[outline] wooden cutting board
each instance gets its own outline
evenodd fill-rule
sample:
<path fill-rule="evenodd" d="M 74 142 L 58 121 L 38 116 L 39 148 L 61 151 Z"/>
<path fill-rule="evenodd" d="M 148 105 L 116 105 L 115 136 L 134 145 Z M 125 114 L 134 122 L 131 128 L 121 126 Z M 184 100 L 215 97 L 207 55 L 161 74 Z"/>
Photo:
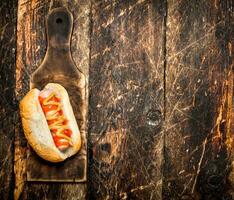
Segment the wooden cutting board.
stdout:
<path fill-rule="evenodd" d="M 66 182 L 81 182 L 86 181 L 87 163 L 87 146 L 86 133 L 87 101 L 87 83 L 85 75 L 77 68 L 72 58 L 70 48 L 70 42 L 73 25 L 73 15 L 64 7 L 59 7 L 50 11 L 46 19 L 47 37 L 48 42 L 46 55 L 43 61 L 36 71 L 32 75 L 30 81 L 30 87 L 33 88 L 43 89 L 47 83 L 58 83 L 65 87 L 69 95 L 72 107 L 81 133 L 82 143 L 81 150 L 74 156 L 60 163 L 51 163 L 42 159 L 29 147 L 27 155 L 27 181 L 43 181 Z"/>

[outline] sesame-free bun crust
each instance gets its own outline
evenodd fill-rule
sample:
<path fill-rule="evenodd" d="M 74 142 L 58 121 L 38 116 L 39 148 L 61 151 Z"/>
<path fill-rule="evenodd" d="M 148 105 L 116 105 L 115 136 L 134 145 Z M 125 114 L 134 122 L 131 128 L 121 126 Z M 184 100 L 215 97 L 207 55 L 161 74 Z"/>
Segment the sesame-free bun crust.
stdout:
<path fill-rule="evenodd" d="M 36 88 L 29 91 L 24 98 L 20 101 L 20 113 L 25 136 L 29 144 L 38 155 L 42 158 L 48 161 L 53 162 L 60 162 L 73 155 L 77 153 L 81 146 L 81 138 L 79 129 L 71 106 L 67 92 L 64 87 L 58 84 L 54 83 L 50 83 L 45 86 L 45 89 L 53 90 L 60 99 L 62 104 L 62 109 L 65 116 L 68 121 L 68 125 L 72 132 L 71 138 L 72 140 L 73 146 L 68 147 L 68 149 L 64 151 L 60 151 L 55 145 L 50 131 L 45 117 L 40 104 L 38 98 L 40 91 Z"/>

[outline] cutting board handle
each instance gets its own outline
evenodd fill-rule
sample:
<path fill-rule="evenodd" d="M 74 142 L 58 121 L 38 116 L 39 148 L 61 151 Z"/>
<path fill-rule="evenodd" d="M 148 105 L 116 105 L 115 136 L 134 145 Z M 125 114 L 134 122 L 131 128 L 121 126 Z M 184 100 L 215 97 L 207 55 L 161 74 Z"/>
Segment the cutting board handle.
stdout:
<path fill-rule="evenodd" d="M 58 7 L 60 8 L 55 8 L 51 10 L 47 17 L 46 22 L 47 36 L 48 44 L 48 48 L 55 48 L 57 49 L 70 48 L 70 40 L 72 32 L 73 22 L 73 17 L 71 13 L 64 7 Z"/>

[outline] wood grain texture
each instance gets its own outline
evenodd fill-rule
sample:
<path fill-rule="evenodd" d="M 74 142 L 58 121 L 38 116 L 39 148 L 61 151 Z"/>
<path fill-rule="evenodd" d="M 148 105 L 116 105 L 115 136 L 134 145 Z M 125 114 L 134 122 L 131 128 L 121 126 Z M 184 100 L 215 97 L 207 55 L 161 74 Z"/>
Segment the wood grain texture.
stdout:
<path fill-rule="evenodd" d="M 77 67 L 87 73 L 89 64 L 88 58 L 89 52 L 89 22 L 90 2 L 88 1 L 77 0 L 71 1 L 42 1 L 38 0 L 28 1 L 20 0 L 18 7 L 17 47 L 16 80 L 16 89 L 17 99 L 20 101 L 29 89 L 29 83 L 30 75 L 35 71 L 42 61 L 46 51 L 45 22 L 45 17 L 49 10 L 60 5 L 67 6 L 69 10 L 73 13 L 74 21 L 74 26 L 72 38 L 72 54 L 76 63 Z M 58 184 L 26 183 L 26 172 L 25 168 L 26 164 L 26 153 L 27 145 L 22 130 L 19 118 L 18 121 L 16 131 L 15 154 L 15 198 L 28 199 L 62 199 L 66 198 L 71 199 L 85 199 L 87 184 L 70 184 L 62 183 Z M 79 56 L 82 56 L 82 62 L 79 64 Z"/>
<path fill-rule="evenodd" d="M 14 181 L 13 163 L 14 161 L 14 126 L 16 106 L 17 106 L 15 97 L 14 93 L 15 85 L 15 70 L 16 38 L 15 34 L 16 30 L 17 1 L 11 0 L 6 2 L 2 1 L 0 3 L 0 63 L 0 123 L 0 199 L 13 199 Z"/>
<path fill-rule="evenodd" d="M 229 189 L 229 185 L 227 181 L 232 152 L 234 130 L 231 128 L 233 100 L 233 8 L 233 2 L 228 0 L 226 1 L 219 1 L 205 0 L 200 1 L 182 0 L 176 1 L 172 0 L 168 0 L 167 35 L 166 43 L 167 53 L 166 82 L 166 118 L 165 161 L 164 172 L 165 180 L 163 186 L 164 199 L 232 199 Z"/>
<path fill-rule="evenodd" d="M 16 75 L 14 75 L 15 41 L 14 31 L 15 27 L 17 1 L 0 1 L 1 12 L 0 17 L 1 32 L 0 42 L 1 46 L 0 53 L 0 92 L 4 95 L 0 100 L 0 199 L 13 199 L 13 189 L 15 189 L 15 199 L 85 199 L 88 192 L 88 199 L 164 199 L 168 200 L 187 199 L 205 200 L 234 199 L 234 162 L 233 146 L 234 120 L 233 69 L 233 21 L 233 2 L 229 0 L 160 0 L 150 1 L 146 0 L 124 1 L 93 1 L 91 14 L 90 1 L 80 0 L 65 1 L 19 0 L 18 10 Z M 86 74 L 90 71 L 89 147 L 90 157 L 88 179 L 88 191 L 86 184 L 50 183 L 26 183 L 26 174 L 25 167 L 27 143 L 24 137 L 16 103 L 28 92 L 30 76 L 40 64 L 46 52 L 46 46 L 44 18 L 51 7 L 66 4 L 73 13 L 75 22 L 72 40 L 72 55 L 77 66 Z M 14 174 L 13 173 L 13 151 L 15 151 Z M 90 36 L 88 28 L 93 29 Z M 90 13 L 93 19 L 90 25 Z M 13 143 L 15 131 L 15 143 Z M 15 100 L 14 91 L 17 95 Z"/>
<path fill-rule="evenodd" d="M 91 60 L 90 75 L 89 131 L 90 137 L 90 145 L 92 149 L 90 158 L 89 185 L 89 199 L 161 199 L 162 181 L 162 173 L 161 168 L 163 156 L 163 137 L 162 126 L 164 107 L 164 89 L 163 85 L 164 71 L 164 52 L 163 48 L 164 42 L 164 25 L 165 1 L 142 1 L 93 1 L 92 6 Z"/>

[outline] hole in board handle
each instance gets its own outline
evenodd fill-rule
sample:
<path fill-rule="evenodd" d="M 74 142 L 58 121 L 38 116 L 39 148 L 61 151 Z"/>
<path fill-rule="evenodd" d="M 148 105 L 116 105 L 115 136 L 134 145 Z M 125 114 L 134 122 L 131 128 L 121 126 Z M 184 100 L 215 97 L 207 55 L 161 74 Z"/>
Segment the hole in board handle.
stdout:
<path fill-rule="evenodd" d="M 57 18 L 56 21 L 57 24 L 61 24 L 62 23 L 62 19 L 61 18 Z"/>

